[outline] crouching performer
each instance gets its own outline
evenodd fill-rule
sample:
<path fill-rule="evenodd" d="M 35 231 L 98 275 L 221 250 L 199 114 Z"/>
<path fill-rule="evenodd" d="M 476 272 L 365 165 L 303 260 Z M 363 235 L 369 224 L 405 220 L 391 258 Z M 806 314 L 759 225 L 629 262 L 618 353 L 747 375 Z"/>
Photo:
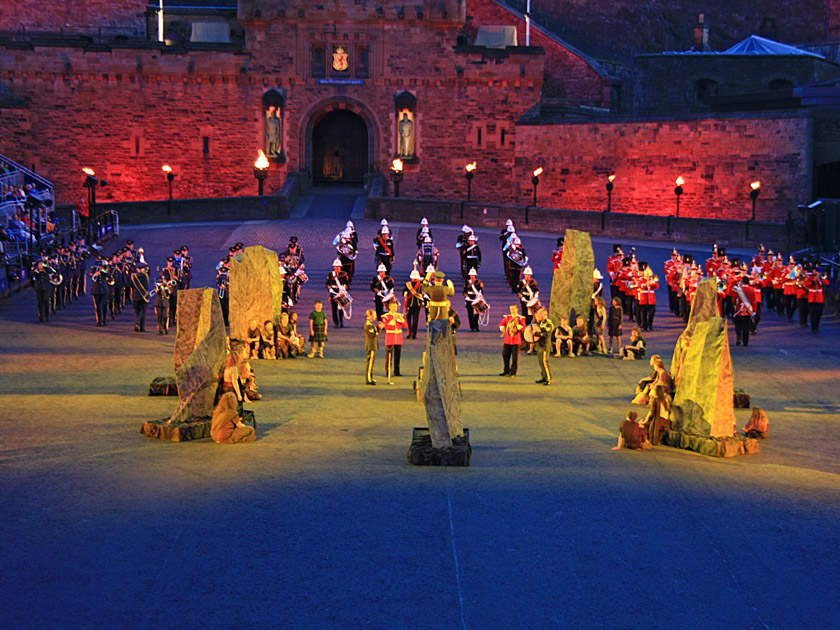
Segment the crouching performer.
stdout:
<path fill-rule="evenodd" d="M 211 438 L 218 443 L 231 443 L 255 441 L 256 438 L 254 428 L 244 424 L 239 414 L 239 405 L 235 392 L 227 392 L 222 395 L 213 415 L 211 425 Z"/>

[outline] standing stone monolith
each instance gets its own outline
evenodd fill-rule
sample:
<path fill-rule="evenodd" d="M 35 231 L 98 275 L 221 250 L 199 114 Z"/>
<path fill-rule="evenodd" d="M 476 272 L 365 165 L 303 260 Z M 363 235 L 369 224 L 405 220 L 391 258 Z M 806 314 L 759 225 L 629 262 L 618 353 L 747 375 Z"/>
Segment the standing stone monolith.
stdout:
<path fill-rule="evenodd" d="M 678 339 L 673 352 L 670 373 L 677 388 L 682 377 L 684 360 L 697 324 L 710 321 L 711 319 L 720 315 L 717 299 L 717 282 L 713 277 L 699 283 L 692 303 L 688 322 L 686 327 Z"/>
<path fill-rule="evenodd" d="M 568 317 L 573 326 L 575 317 L 582 316 L 587 322 L 590 313 L 593 288 L 594 254 L 589 233 L 570 229 L 565 232 L 563 256 L 560 268 L 554 271 L 549 310 L 551 320 L 557 327 L 561 317 Z"/>
<path fill-rule="evenodd" d="M 428 323 L 426 358 L 421 385 L 423 399 L 433 447 L 439 449 L 452 447 L 452 438 L 464 437 L 460 406 L 460 393 L 456 368 L 453 332 L 448 319 L 433 320 Z"/>
<path fill-rule="evenodd" d="M 733 401 L 733 372 L 727 333 L 727 321 L 719 317 L 712 317 L 708 321 L 696 323 L 689 345 L 685 353 L 681 380 L 676 389 L 673 404 L 674 430 L 692 435 L 715 438 L 733 436 L 735 432 L 735 419 Z"/>
<path fill-rule="evenodd" d="M 175 378 L 180 399 L 179 406 L 167 423 L 174 424 L 197 418 L 212 417 L 219 376 L 226 357 L 226 333 L 219 299 L 216 290 L 208 288 L 180 290 L 177 317 L 177 332 L 174 355 Z"/>
<path fill-rule="evenodd" d="M 255 319 L 260 327 L 269 320 L 277 324 L 282 311 L 283 291 L 283 284 L 279 269 L 278 254 L 259 245 L 245 248 L 239 261 L 236 257 L 230 261 L 229 284 L 229 311 L 230 335 L 232 339 L 246 339 L 249 322 Z"/>

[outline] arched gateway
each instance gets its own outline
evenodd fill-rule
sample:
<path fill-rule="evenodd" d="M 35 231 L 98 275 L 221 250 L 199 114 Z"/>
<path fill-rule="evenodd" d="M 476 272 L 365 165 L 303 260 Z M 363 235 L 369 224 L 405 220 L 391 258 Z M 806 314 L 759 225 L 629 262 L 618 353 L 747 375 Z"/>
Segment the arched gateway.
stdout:
<path fill-rule="evenodd" d="M 363 183 L 365 174 L 373 170 L 373 162 L 374 134 L 370 120 L 360 108 L 346 103 L 332 103 L 323 107 L 312 115 L 306 130 L 306 146 L 308 150 L 308 163 L 315 183 L 335 183 L 358 184 Z"/>

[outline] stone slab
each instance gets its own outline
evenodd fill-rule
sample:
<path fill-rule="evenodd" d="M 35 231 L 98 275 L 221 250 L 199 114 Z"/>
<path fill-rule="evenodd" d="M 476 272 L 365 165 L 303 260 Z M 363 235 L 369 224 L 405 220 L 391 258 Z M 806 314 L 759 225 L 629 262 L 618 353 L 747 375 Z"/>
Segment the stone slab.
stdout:
<path fill-rule="evenodd" d="M 460 406 L 460 391 L 455 361 L 454 335 L 448 319 L 429 321 L 428 328 L 426 350 L 421 385 L 421 391 L 432 441 L 435 448 L 445 448 L 452 446 L 452 439 L 463 435 Z"/>
<path fill-rule="evenodd" d="M 717 438 L 694 435 L 674 430 L 669 430 L 662 436 L 661 444 L 672 447 L 690 450 L 707 456 L 728 458 L 742 455 L 760 453 L 758 440 L 739 435 L 722 438 Z"/>
<path fill-rule="evenodd" d="M 407 459 L 410 464 L 424 466 L 456 466 L 465 467 L 470 465 L 472 449 L 469 439 L 469 428 L 463 428 L 463 436 L 452 438 L 452 447 L 438 448 L 433 447 L 429 429 L 425 427 L 414 427 L 411 444 L 407 453 Z"/>
<path fill-rule="evenodd" d="M 568 317 L 571 325 L 574 325 L 575 317 L 579 315 L 588 321 L 590 311 L 593 288 L 594 254 L 589 232 L 568 229 L 565 234 L 563 257 L 560 268 L 554 271 L 550 301 L 549 315 L 555 325 L 559 325 L 560 317 Z"/>
<path fill-rule="evenodd" d="M 141 433 L 149 437 L 174 442 L 182 442 L 210 438 L 210 431 L 212 418 L 195 418 L 182 422 L 170 423 L 168 419 L 144 422 L 141 427 Z M 251 424 L 256 430 L 256 423 L 254 411 L 244 409 L 242 418 L 245 424 Z"/>
<path fill-rule="evenodd" d="M 232 339 L 246 339 L 249 321 L 256 320 L 260 326 L 269 320 L 277 324 L 281 315 L 283 298 L 283 285 L 279 271 L 278 253 L 260 246 L 246 247 L 243 252 L 231 260 L 229 276 L 229 311 L 230 335 Z"/>
<path fill-rule="evenodd" d="M 175 379 L 174 377 L 156 377 L 150 384 L 148 394 L 150 396 L 178 396 L 178 391 Z"/>
<path fill-rule="evenodd" d="M 216 290 L 207 288 L 180 290 L 178 298 L 177 322 L 178 326 L 174 354 L 175 379 L 180 400 L 179 405 L 171 419 L 171 423 L 176 424 L 192 418 L 212 417 L 220 375 L 226 357 L 226 333 L 219 299 Z"/>
<path fill-rule="evenodd" d="M 680 381 L 676 389 L 672 409 L 672 427 L 693 435 L 711 437 L 729 437 L 735 434 L 733 371 L 728 341 L 726 320 L 715 317 L 707 322 L 697 323 L 685 355 Z"/>
<path fill-rule="evenodd" d="M 685 329 L 678 339 L 673 353 L 670 372 L 677 387 L 682 375 L 682 370 L 686 352 L 690 344 L 694 330 L 698 323 L 707 322 L 714 317 L 720 316 L 717 300 L 717 280 L 709 278 L 699 283 L 691 308 L 688 322 Z"/>

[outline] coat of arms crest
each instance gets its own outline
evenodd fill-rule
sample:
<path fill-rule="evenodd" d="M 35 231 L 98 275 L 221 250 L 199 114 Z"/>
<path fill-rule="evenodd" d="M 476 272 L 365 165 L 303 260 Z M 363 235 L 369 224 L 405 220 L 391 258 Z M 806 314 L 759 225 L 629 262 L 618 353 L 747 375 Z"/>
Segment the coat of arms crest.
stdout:
<path fill-rule="evenodd" d="M 334 70 L 339 71 L 346 71 L 349 67 L 349 56 L 343 47 L 338 47 L 333 54 L 333 61 L 332 66 Z"/>

